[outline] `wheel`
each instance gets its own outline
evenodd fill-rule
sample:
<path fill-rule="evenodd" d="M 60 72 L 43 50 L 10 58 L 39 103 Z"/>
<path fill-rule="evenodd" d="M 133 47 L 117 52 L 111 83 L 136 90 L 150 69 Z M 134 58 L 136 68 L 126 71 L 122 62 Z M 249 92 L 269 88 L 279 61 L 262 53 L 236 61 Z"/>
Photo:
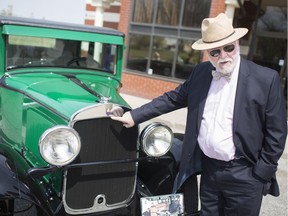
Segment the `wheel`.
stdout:
<path fill-rule="evenodd" d="M 77 67 L 78 65 L 79 67 L 81 62 L 86 62 L 87 58 L 85 57 L 79 57 L 75 58 L 66 63 L 67 68 L 68 67 L 74 63 L 76 63 Z"/>
<path fill-rule="evenodd" d="M 101 69 L 100 64 L 94 59 L 92 57 L 88 56 L 89 57 L 77 57 L 73 59 L 66 63 L 67 68 L 68 67 L 74 64 L 76 64 L 76 66 L 80 67 L 84 67 L 96 69 Z"/>
<path fill-rule="evenodd" d="M 0 200 L 0 216 L 46 216 L 46 215 L 41 209 L 41 208 L 32 203 L 32 202 L 21 199 L 12 199 L 8 200 Z"/>
<path fill-rule="evenodd" d="M 1 200 L 0 203 L 0 215 L 11 216 L 13 216 L 14 206 L 14 201 L 12 200 Z"/>

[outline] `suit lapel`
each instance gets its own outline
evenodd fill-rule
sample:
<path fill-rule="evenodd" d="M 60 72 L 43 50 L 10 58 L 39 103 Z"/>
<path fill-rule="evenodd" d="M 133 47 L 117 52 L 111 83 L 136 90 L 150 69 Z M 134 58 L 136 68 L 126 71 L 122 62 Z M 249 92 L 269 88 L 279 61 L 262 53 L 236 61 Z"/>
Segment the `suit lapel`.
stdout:
<path fill-rule="evenodd" d="M 233 132 L 235 132 L 236 127 L 241 116 L 241 113 L 243 109 L 244 111 L 245 101 L 245 92 L 247 88 L 246 87 L 247 83 L 247 79 L 249 75 L 249 71 L 247 68 L 247 64 L 245 60 L 241 58 L 240 66 L 239 70 L 239 74 L 237 87 L 235 99 L 234 109 L 233 120 Z"/>
<path fill-rule="evenodd" d="M 200 94 L 201 94 L 199 98 L 200 98 L 199 103 L 198 111 L 197 126 L 197 132 L 199 132 L 200 127 L 204 110 L 205 104 L 208 94 L 211 83 L 213 77 L 212 76 L 212 67 L 211 69 L 211 75 L 206 78 L 203 82 L 202 90 Z"/>

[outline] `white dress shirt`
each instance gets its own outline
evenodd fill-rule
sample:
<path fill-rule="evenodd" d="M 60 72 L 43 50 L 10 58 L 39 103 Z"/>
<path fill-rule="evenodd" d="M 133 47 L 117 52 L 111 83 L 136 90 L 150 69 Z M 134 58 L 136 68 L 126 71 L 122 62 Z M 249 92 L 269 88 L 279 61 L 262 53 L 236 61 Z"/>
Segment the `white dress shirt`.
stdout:
<path fill-rule="evenodd" d="M 198 142 L 201 149 L 206 156 L 216 159 L 225 161 L 229 161 L 234 159 L 235 153 L 235 147 L 233 141 L 233 133 L 232 129 L 233 123 L 233 115 L 235 100 L 236 90 L 238 78 L 240 63 L 240 58 L 238 58 L 237 62 L 233 71 L 232 72 L 230 81 L 227 81 L 223 76 L 218 80 L 213 79 L 211 83 L 206 102 L 202 119 L 198 138 Z"/>

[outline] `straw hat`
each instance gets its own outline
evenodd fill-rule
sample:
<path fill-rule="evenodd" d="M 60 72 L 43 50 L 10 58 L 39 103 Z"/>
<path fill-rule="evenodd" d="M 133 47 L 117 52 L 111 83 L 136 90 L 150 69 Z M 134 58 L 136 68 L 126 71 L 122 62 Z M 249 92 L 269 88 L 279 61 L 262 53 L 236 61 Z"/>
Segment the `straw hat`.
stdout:
<path fill-rule="evenodd" d="M 248 29 L 244 28 L 233 28 L 231 21 L 228 18 L 224 13 L 220 13 L 217 17 L 211 18 L 205 18 L 202 22 L 201 31 L 202 35 L 202 39 L 197 40 L 196 42 L 192 44 L 192 48 L 196 50 L 205 50 L 214 48 L 222 46 L 228 44 L 237 40 L 245 35 L 248 31 Z"/>

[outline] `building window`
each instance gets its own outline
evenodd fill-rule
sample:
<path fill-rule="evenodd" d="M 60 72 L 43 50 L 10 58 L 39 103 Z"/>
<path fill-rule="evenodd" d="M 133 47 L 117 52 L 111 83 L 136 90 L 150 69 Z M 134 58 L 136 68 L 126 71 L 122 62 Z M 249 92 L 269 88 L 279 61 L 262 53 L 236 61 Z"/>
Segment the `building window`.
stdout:
<path fill-rule="evenodd" d="M 159 0 L 158 2 L 156 23 L 160 25 L 168 25 L 177 26 L 179 22 L 181 6 L 181 4 L 179 4 L 177 0 Z"/>
<path fill-rule="evenodd" d="M 185 3 L 183 15 L 183 20 L 182 25 L 184 26 L 191 27 L 195 27 L 200 28 L 203 19 L 209 16 L 209 13 L 211 0 L 186 0 Z"/>
<path fill-rule="evenodd" d="M 149 0 L 137 0 L 135 1 L 134 2 L 133 19 L 133 22 L 142 23 L 152 23 L 153 15 L 153 1 Z"/>
<path fill-rule="evenodd" d="M 201 38 L 201 23 L 204 18 L 209 16 L 211 0 L 133 0 L 133 6 L 132 19 L 130 25 L 129 34 L 128 51 L 126 68 L 142 74 L 147 74 L 161 76 L 178 79 L 185 79 L 189 76 L 194 66 L 202 61 L 202 53 L 191 48 L 192 43 Z"/>
<path fill-rule="evenodd" d="M 130 37 L 130 42 L 128 55 L 127 68 L 128 68 L 142 72 L 146 72 L 147 65 L 149 53 L 149 49 L 150 37 L 145 35 L 141 35 L 131 34 Z"/>

